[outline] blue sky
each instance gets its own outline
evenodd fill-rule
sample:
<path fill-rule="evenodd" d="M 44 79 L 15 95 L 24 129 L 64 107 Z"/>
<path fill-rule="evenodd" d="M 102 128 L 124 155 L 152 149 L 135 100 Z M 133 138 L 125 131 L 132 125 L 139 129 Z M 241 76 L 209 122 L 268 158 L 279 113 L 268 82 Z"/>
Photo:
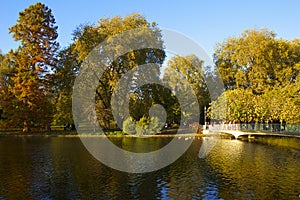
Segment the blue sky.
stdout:
<path fill-rule="evenodd" d="M 276 32 L 278 37 L 289 39 L 300 38 L 300 0 L 270 1 L 244 1 L 246 2 L 228 0 L 210 1 L 183 1 L 151 0 L 146 1 L 120 0 L 94 1 L 56 0 L 40 1 L 48 6 L 52 9 L 59 29 L 59 41 L 62 46 L 66 46 L 71 42 L 72 32 L 79 24 L 88 22 L 93 23 L 104 17 L 112 17 L 118 14 L 122 16 L 136 12 L 143 14 L 149 21 L 156 21 L 160 27 L 178 31 L 188 36 L 197 42 L 210 55 L 212 55 L 216 43 L 222 41 L 230 36 L 237 36 L 246 29 L 259 28 L 267 28 Z M 20 1 L 5 1 L 1 3 L 0 14 L 0 48 L 4 54 L 11 49 L 15 49 L 18 45 L 8 33 L 8 28 L 14 25 L 18 17 L 18 13 L 38 1 L 25 0 Z"/>

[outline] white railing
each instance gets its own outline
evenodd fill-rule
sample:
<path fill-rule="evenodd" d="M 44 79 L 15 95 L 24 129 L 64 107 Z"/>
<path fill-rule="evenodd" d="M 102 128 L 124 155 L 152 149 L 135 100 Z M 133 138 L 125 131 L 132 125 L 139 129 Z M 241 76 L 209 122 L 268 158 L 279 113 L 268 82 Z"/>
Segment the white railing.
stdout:
<path fill-rule="evenodd" d="M 203 128 L 206 129 L 211 130 L 213 131 L 230 130 L 234 130 L 253 131 L 258 131 L 273 132 L 292 133 L 300 133 L 300 124 L 254 124 L 238 124 L 232 123 L 234 124 L 226 123 L 220 123 L 222 124 L 217 124 L 205 125 L 207 126 Z"/>

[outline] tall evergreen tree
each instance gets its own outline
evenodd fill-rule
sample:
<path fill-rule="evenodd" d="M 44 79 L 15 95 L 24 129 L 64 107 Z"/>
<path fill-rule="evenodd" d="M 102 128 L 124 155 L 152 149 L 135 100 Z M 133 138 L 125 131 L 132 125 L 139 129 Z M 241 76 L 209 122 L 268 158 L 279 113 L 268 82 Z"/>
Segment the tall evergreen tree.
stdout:
<path fill-rule="evenodd" d="M 54 17 L 51 10 L 45 5 L 41 3 L 37 3 L 30 6 L 23 11 L 19 13 L 19 18 L 16 25 L 12 26 L 9 30 L 15 40 L 21 43 L 17 50 L 15 52 L 11 52 L 12 62 L 14 63 L 15 71 L 11 78 L 12 82 L 8 87 L 7 93 L 9 93 L 11 105 L 9 109 L 4 107 L 4 112 L 11 113 L 8 121 L 16 126 L 20 126 L 23 125 L 23 130 L 28 131 L 31 127 L 36 126 L 41 127 L 50 124 L 52 112 L 50 101 L 48 98 L 50 87 L 48 80 L 51 73 L 51 69 L 55 69 L 56 61 L 55 57 L 58 46 L 56 40 L 58 36 Z"/>

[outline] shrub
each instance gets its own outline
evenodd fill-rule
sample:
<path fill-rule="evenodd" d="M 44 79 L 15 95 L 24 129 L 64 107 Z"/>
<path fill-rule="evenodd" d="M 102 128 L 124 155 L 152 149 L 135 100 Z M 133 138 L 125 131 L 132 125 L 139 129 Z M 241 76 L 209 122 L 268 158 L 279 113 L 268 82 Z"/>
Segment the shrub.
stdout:
<path fill-rule="evenodd" d="M 130 117 L 126 119 L 123 123 L 123 132 L 125 132 L 127 134 L 136 134 L 136 127 L 135 122 L 132 117 Z"/>
<path fill-rule="evenodd" d="M 146 135 L 146 134 L 148 135 L 160 133 L 160 132 L 162 125 L 160 122 L 160 119 L 157 117 L 152 117 L 151 120 L 147 117 L 144 117 L 140 118 L 140 120 L 136 122 L 132 119 L 134 118 L 128 117 L 123 123 L 123 132 L 125 132 L 127 134 L 136 134 L 137 136 Z"/>
<path fill-rule="evenodd" d="M 152 117 L 151 120 L 149 118 L 143 117 L 137 122 L 136 131 L 138 136 L 139 135 L 146 135 L 144 134 L 150 135 L 160 133 L 160 128 L 161 130 L 162 124 L 160 123 L 160 119 L 157 117 Z"/>
<path fill-rule="evenodd" d="M 140 136 L 148 134 L 147 133 L 147 126 L 141 126 L 137 125 L 136 128 L 136 132 L 137 136 Z"/>
<path fill-rule="evenodd" d="M 147 117 L 143 116 L 136 124 L 136 134 L 139 136 L 147 134 L 147 131 L 149 123 L 149 119 Z"/>
<path fill-rule="evenodd" d="M 160 133 L 160 131 L 162 127 L 163 124 L 160 123 L 160 119 L 157 117 L 153 117 L 152 116 L 151 121 L 149 124 L 149 134 L 155 134 Z"/>

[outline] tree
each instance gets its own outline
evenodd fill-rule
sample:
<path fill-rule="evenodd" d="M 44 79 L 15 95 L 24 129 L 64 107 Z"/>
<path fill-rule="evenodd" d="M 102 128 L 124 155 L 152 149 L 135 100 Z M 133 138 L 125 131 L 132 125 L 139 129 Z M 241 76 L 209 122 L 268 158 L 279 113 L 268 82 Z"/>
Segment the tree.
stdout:
<path fill-rule="evenodd" d="M 215 54 L 217 69 L 220 73 L 227 89 L 227 91 L 217 100 L 211 103 L 210 113 L 210 117 L 217 119 L 228 120 L 236 120 L 242 122 L 247 122 L 254 121 L 258 122 L 279 121 L 285 121 L 288 123 L 299 123 L 299 109 L 300 111 L 299 96 L 300 46 L 299 40 L 297 39 L 291 41 L 282 39 L 277 39 L 274 32 L 264 29 L 260 30 L 245 30 L 240 37 L 231 37 L 217 45 Z"/>
<path fill-rule="evenodd" d="M 86 25 L 82 27 L 75 32 L 75 46 L 74 50 L 78 52 L 79 61 L 84 61 L 91 51 L 95 48 L 99 48 L 99 52 L 111 52 L 111 54 L 106 54 L 98 61 L 104 63 L 107 67 L 106 69 L 99 78 L 99 85 L 96 91 L 96 112 L 101 125 L 106 129 L 110 129 L 113 122 L 111 100 L 112 94 L 121 77 L 125 77 L 126 73 L 140 65 L 150 63 L 158 64 L 150 70 L 152 72 L 156 70 L 156 76 L 159 77 L 159 68 L 165 57 L 164 51 L 162 50 L 163 44 L 159 30 L 154 22 L 150 24 L 144 17 L 138 14 L 134 14 L 122 18 L 118 16 L 110 19 L 106 18 L 100 20 L 98 25 Z M 146 93 L 149 93 L 150 89 L 141 90 L 134 87 L 134 79 L 148 79 L 147 74 L 136 71 L 135 76 L 130 83 L 123 87 L 131 87 L 130 91 L 137 91 L 134 93 L 138 94 L 137 98 L 142 99 L 144 98 Z M 132 44 L 146 47 L 138 50 L 133 50 L 117 57 L 117 59 L 112 58 Z M 136 30 L 135 34 L 129 32 L 122 40 L 122 46 L 119 41 L 121 39 L 115 36 L 134 29 Z M 147 48 L 148 42 L 153 42 L 161 48 L 154 49 Z M 122 101 L 118 103 L 117 108 L 123 109 L 126 105 Z M 109 45 L 99 47 L 98 45 L 105 40 Z M 120 116 L 124 120 L 128 118 L 128 116 Z M 150 36 L 151 40 L 147 40 Z"/>
<path fill-rule="evenodd" d="M 4 55 L 1 54 L 0 57 L 0 95 L 1 115 L 0 117 L 1 121 L 1 126 L 4 126 L 7 121 L 10 117 L 6 115 L 6 113 L 2 111 L 12 109 L 10 106 L 12 105 L 9 103 L 10 97 L 10 95 L 8 91 L 8 88 L 12 83 L 11 77 L 14 72 L 14 65 L 10 56 L 13 53 L 11 52 L 10 52 Z"/>
<path fill-rule="evenodd" d="M 42 87 L 40 79 L 38 77 L 36 72 L 32 70 L 28 70 L 26 60 L 28 58 L 21 53 L 16 55 L 17 59 L 15 65 L 16 63 L 16 74 L 11 78 L 14 83 L 7 88 L 12 95 L 12 102 L 14 106 L 13 113 L 11 120 L 11 124 L 12 123 L 19 126 L 23 123 L 23 131 L 28 132 L 32 126 L 45 127 L 51 123 L 51 105 L 49 99 L 47 98 L 45 90 Z"/>
<path fill-rule="evenodd" d="M 299 67 L 300 59 L 299 55 L 300 51 L 299 40 L 289 41 L 282 39 L 278 39 L 275 37 L 275 33 L 266 29 L 259 30 L 254 29 L 254 30 L 245 30 L 240 37 L 230 37 L 223 42 L 218 44 L 214 55 L 216 60 L 217 67 L 223 79 L 226 88 L 230 89 L 241 88 L 251 88 L 254 94 L 262 94 L 277 85 L 284 85 L 292 83 L 295 83 L 296 78 L 299 73 Z"/>
<path fill-rule="evenodd" d="M 239 89 L 232 90 L 228 90 L 221 95 L 218 99 L 218 100 L 212 102 L 208 114 L 209 112 L 209 118 L 216 120 L 225 120 L 234 121 L 234 120 L 241 123 L 253 121 L 257 119 L 257 117 L 254 110 L 255 106 L 254 105 L 256 101 L 255 96 L 250 89 L 243 89 L 239 88 Z"/>
<path fill-rule="evenodd" d="M 74 50 L 74 44 L 71 44 L 70 46 L 61 50 L 58 55 L 58 63 L 56 68 L 55 73 L 52 77 L 52 84 L 54 88 L 54 93 L 53 104 L 55 105 L 55 109 L 53 119 L 53 123 L 61 125 L 67 123 L 71 124 L 74 123 L 72 113 L 72 94 L 74 82 L 78 72 L 81 63 L 77 59 L 77 54 Z"/>
<path fill-rule="evenodd" d="M 9 28 L 9 33 L 11 33 L 16 41 L 20 41 L 21 45 L 18 49 L 27 54 L 27 59 L 32 71 L 37 71 L 39 75 L 44 75 L 49 72 L 49 69 L 54 69 L 56 65 L 55 55 L 59 46 L 56 40 L 58 36 L 56 22 L 51 10 L 47 6 L 39 2 L 30 6 L 23 11 L 19 13 L 19 19 L 17 20 L 17 24 Z"/>
<path fill-rule="evenodd" d="M 19 126 L 23 125 L 23 130 L 28 131 L 31 127 L 36 126 L 40 127 L 44 126 L 48 127 L 51 122 L 52 112 L 52 108 L 49 97 L 49 92 L 51 88 L 48 81 L 51 73 L 50 70 L 55 68 L 56 62 L 55 56 L 58 46 L 56 39 L 58 35 L 54 17 L 51 10 L 45 4 L 37 3 L 30 6 L 23 11 L 19 13 L 19 18 L 16 25 L 12 26 L 9 30 L 15 40 L 20 42 L 21 44 L 17 50 L 10 53 L 13 61 L 15 73 L 11 77 L 11 83 L 8 87 L 7 94 L 11 99 L 12 109 L 6 109 L 4 106 L 4 110 L 11 118 L 8 120 L 15 126 Z"/>
<path fill-rule="evenodd" d="M 198 113 L 202 113 L 202 117 L 204 116 L 203 113 L 204 108 L 210 101 L 209 93 L 207 87 L 205 83 L 205 73 L 202 68 L 203 62 L 197 56 L 193 55 L 189 55 L 187 56 L 175 56 L 171 58 L 168 62 L 168 66 L 165 70 L 164 77 L 165 81 L 169 82 L 172 88 L 178 87 L 183 94 L 190 90 L 184 87 L 188 87 L 191 86 L 197 98 L 199 106 Z M 181 79 L 186 79 L 189 85 L 182 84 Z M 180 73 L 180 77 L 174 76 L 174 72 Z M 201 119 L 190 119 L 196 121 L 203 121 L 203 118 Z M 185 96 L 189 99 L 190 95 L 188 92 Z M 173 106 L 180 106 L 177 104 Z M 173 108 L 175 110 L 179 110 L 177 109 Z M 185 101 L 188 102 L 190 101 Z"/>

